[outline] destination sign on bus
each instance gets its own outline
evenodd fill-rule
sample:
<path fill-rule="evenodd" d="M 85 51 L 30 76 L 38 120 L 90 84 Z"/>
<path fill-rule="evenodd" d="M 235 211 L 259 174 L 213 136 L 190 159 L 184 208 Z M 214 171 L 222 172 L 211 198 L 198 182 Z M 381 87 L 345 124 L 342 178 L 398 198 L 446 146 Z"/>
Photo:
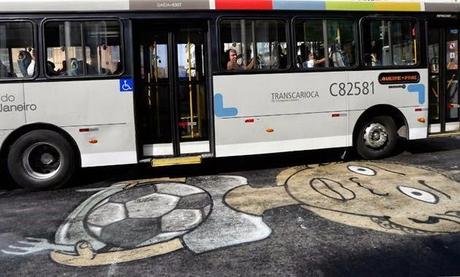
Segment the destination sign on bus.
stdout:
<path fill-rule="evenodd" d="M 380 74 L 378 79 L 380 84 L 385 84 L 383 85 L 389 84 L 393 84 L 414 83 L 419 83 L 420 81 L 420 74 L 417 72 L 397 72 L 393 73 L 382 73 Z"/>

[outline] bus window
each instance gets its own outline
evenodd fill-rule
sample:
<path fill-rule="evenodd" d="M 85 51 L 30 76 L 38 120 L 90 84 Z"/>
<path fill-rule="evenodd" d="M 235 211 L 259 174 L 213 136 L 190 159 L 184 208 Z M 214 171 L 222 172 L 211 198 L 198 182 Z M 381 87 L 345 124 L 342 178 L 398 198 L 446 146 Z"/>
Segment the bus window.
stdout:
<path fill-rule="evenodd" d="M 96 76 L 117 75 L 121 73 L 120 47 L 120 29 L 119 22 L 115 21 L 88 21 L 84 22 L 74 21 L 66 21 L 64 22 L 50 22 L 45 24 L 45 39 L 47 58 L 46 72 L 48 76 L 54 77 L 63 76 Z"/>
<path fill-rule="evenodd" d="M 376 20 L 366 20 L 363 24 L 362 28 L 363 32 L 363 60 L 366 66 L 412 66 L 417 64 L 417 57 L 416 48 L 417 41 L 416 20 L 410 20 L 402 21 Z"/>
<path fill-rule="evenodd" d="M 355 26 L 354 22 L 350 20 L 327 20 L 327 27 L 328 49 L 329 51 L 328 56 L 330 60 L 330 67 L 348 67 L 352 66 L 356 64 L 356 59 Z"/>
<path fill-rule="evenodd" d="M 36 54 L 34 49 L 33 30 L 33 25 L 29 22 L 0 22 L 0 79 L 23 78 L 30 78 L 34 76 L 36 72 Z"/>
<path fill-rule="evenodd" d="M 286 22 L 279 20 L 250 20 L 243 19 L 239 20 L 223 20 L 220 25 L 221 29 L 221 46 L 224 53 L 222 53 L 222 67 L 228 71 L 251 70 L 273 70 L 286 69 L 288 66 L 288 48 L 286 34 Z"/>
<path fill-rule="evenodd" d="M 296 62 L 297 68 L 305 69 L 323 67 L 349 67 L 354 65 L 356 60 L 355 55 L 355 42 L 354 21 L 350 20 L 302 20 L 296 22 L 295 26 L 297 51 L 296 56 Z"/>

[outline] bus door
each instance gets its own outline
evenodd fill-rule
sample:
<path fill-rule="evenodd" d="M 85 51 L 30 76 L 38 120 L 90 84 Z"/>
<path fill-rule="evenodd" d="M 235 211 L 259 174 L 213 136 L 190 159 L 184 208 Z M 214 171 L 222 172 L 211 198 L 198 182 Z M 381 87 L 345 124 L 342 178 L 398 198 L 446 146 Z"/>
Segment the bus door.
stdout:
<path fill-rule="evenodd" d="M 180 27 L 173 24 L 161 25 L 150 24 L 145 20 L 134 23 L 135 37 L 134 51 L 135 55 L 136 103 L 138 130 L 143 147 L 143 157 L 175 157 L 187 155 L 210 153 L 209 129 L 207 93 L 208 93 L 206 67 L 206 39 L 207 27 L 198 25 L 184 24 Z"/>
<path fill-rule="evenodd" d="M 459 110 L 459 82 L 460 76 L 459 65 L 459 51 L 460 25 L 455 22 L 432 22 L 428 30 L 428 53 L 429 75 L 430 84 L 429 87 L 429 114 L 430 134 L 460 131 Z"/>

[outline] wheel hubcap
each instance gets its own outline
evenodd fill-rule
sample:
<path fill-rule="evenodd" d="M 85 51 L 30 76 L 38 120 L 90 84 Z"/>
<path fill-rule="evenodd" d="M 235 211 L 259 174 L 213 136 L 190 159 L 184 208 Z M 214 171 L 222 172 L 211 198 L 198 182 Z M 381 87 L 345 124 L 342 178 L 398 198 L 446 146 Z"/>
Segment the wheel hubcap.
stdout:
<path fill-rule="evenodd" d="M 383 147 L 387 142 L 388 140 L 388 134 L 386 130 L 385 126 L 379 123 L 371 123 L 365 130 L 364 136 L 363 138 L 365 142 L 366 146 L 367 146 L 374 149 Z"/>
<path fill-rule="evenodd" d="M 22 161 L 25 170 L 28 175 L 38 179 L 47 179 L 52 177 L 57 174 L 61 167 L 61 162 L 62 152 L 55 146 L 49 143 L 40 142 L 32 145 L 28 147 L 24 153 Z"/>

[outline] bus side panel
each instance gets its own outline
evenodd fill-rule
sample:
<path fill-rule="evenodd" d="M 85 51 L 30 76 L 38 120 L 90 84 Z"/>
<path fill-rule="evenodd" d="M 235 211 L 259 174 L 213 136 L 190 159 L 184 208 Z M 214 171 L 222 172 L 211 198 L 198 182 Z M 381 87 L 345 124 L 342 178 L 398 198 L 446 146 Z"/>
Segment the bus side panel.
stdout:
<path fill-rule="evenodd" d="M 137 154 L 136 150 L 134 117 L 132 93 L 120 92 L 119 80 L 110 80 L 78 81 L 49 82 L 25 84 L 25 97 L 27 102 L 36 104 L 36 111 L 26 110 L 26 124 L 41 122 L 59 126 L 68 132 L 75 140 L 81 153 L 82 167 L 137 163 Z"/>
<path fill-rule="evenodd" d="M 407 69 L 405 70 L 393 70 L 353 71 L 349 72 L 350 83 L 354 84 L 356 83 L 361 84 L 361 92 L 358 96 L 358 90 L 353 90 L 352 94 L 349 98 L 350 111 L 349 124 L 351 128 L 350 132 L 352 132 L 361 114 L 369 108 L 378 105 L 389 105 L 398 108 L 402 113 L 407 121 L 409 132 L 409 139 L 421 139 L 427 137 L 428 105 L 428 73 L 426 69 Z M 400 81 L 395 81 L 391 83 L 381 84 L 379 81 L 379 76 L 384 73 L 393 78 L 398 78 L 398 76 L 404 76 L 406 73 L 417 74 L 421 77 L 418 82 L 411 82 L 407 83 Z M 363 95 L 362 86 L 365 83 L 370 84 L 368 95 Z M 425 123 L 418 121 L 419 118 L 425 118 Z"/>
<path fill-rule="evenodd" d="M 12 131 L 20 126 L 25 125 L 25 110 L 27 109 L 34 108 L 34 106 L 31 107 L 29 103 L 25 103 L 24 98 L 24 87 L 23 83 L 10 83 L 8 84 L 4 83 L 0 85 L 0 149 L 1 149 L 5 140 Z"/>
<path fill-rule="evenodd" d="M 330 73 L 265 74 L 214 76 L 214 94 L 216 154 L 217 157 L 281 152 L 346 146 L 349 140 L 347 114 L 347 98 L 337 99 L 330 95 L 329 88 L 332 83 L 348 82 L 348 72 L 334 72 Z"/>
<path fill-rule="evenodd" d="M 34 109 L 34 107 L 24 101 L 24 83 L 10 83 L 8 84 L 0 84 L 0 130 L 6 130 L 15 129 L 19 126 L 24 125 L 25 121 L 25 111 L 28 109 Z"/>

